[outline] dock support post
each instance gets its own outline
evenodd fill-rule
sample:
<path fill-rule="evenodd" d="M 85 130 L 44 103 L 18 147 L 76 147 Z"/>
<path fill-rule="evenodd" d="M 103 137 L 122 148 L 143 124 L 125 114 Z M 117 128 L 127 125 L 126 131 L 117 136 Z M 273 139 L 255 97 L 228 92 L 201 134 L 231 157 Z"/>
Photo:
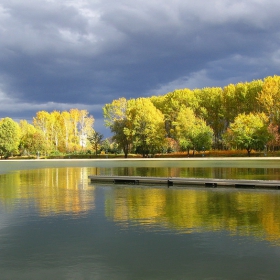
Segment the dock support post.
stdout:
<path fill-rule="evenodd" d="M 168 187 L 171 186 L 173 186 L 173 181 L 172 181 L 168 179 L 167 182 Z"/>
<path fill-rule="evenodd" d="M 251 189 L 255 189 L 255 185 L 251 184 L 235 184 L 235 188 L 240 188 Z"/>
<path fill-rule="evenodd" d="M 208 187 L 217 188 L 217 183 L 207 182 L 206 184 L 205 182 L 205 187 Z"/>

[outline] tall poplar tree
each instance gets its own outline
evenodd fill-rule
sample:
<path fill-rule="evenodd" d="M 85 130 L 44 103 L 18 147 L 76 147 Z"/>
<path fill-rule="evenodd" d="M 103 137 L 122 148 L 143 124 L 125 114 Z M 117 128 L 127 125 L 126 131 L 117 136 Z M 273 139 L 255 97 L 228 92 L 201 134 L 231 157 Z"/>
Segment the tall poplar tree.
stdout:
<path fill-rule="evenodd" d="M 275 76 L 271 77 L 272 76 L 265 78 L 263 86 L 261 91 L 258 96 L 258 100 L 266 113 L 268 115 L 270 122 L 275 124 L 279 124 L 280 120 L 280 76 Z"/>

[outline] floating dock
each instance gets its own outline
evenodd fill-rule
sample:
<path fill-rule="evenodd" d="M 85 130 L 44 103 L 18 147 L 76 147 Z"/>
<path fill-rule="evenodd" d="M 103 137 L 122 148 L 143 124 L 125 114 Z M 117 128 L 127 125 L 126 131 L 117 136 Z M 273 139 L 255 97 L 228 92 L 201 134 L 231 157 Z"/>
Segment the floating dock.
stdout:
<path fill-rule="evenodd" d="M 211 188 L 222 187 L 230 187 L 250 189 L 260 188 L 271 189 L 280 189 L 280 181 L 274 180 L 245 180 L 223 179 L 201 178 L 194 178 L 172 177 L 155 177 L 133 176 L 114 176 L 98 175 L 93 176 L 88 176 L 88 177 L 92 183 L 96 182 L 103 183 L 124 184 L 128 184 L 139 185 L 139 184 L 146 185 L 164 185 L 168 187 L 171 186 L 202 186 Z"/>

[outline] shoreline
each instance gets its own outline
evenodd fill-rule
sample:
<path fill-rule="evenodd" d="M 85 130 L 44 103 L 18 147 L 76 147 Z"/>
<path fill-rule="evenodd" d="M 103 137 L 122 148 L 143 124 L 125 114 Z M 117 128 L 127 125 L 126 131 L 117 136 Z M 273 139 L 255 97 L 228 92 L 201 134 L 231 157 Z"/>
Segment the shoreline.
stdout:
<path fill-rule="evenodd" d="M 280 168 L 280 157 L 256 157 L 258 158 L 250 157 L 246 158 L 242 157 L 203 157 L 199 158 L 194 158 L 120 158 L 84 159 L 12 159 L 0 160 L 0 174 L 6 174 L 12 172 L 23 170 L 30 170 L 46 168 L 124 168 L 199 168 L 237 168 L 276 169 Z"/>
<path fill-rule="evenodd" d="M 76 158 L 50 159 L 39 158 L 33 159 L 0 159 L 0 163 L 5 162 L 34 162 L 34 161 L 38 162 L 43 161 L 47 162 L 54 161 L 208 161 L 235 161 L 240 160 L 245 161 L 249 161 L 256 160 L 254 161 L 263 160 L 280 160 L 280 157 L 198 157 L 186 158 L 182 157 L 176 158 L 170 157 L 172 158 Z"/>

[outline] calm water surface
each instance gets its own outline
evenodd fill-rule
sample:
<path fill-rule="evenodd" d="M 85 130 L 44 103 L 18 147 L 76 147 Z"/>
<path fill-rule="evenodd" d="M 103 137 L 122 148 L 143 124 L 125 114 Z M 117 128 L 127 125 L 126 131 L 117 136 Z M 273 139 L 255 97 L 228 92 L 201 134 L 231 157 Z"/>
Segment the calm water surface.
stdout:
<path fill-rule="evenodd" d="M 280 190 L 260 190 L 210 189 L 189 187 L 185 188 L 175 188 L 121 185 L 89 184 L 88 175 L 103 174 L 163 176 L 221 176 L 236 176 L 278 179 L 278 168 L 274 166 L 262 170 L 257 167 L 243 168 L 233 167 L 231 171 L 218 166 L 216 171 L 208 167 L 148 167 L 106 167 L 99 164 L 95 166 L 80 163 L 88 166 L 54 167 L 10 171 L 0 175 L 0 279 L 212 279 L 280 279 Z"/>

